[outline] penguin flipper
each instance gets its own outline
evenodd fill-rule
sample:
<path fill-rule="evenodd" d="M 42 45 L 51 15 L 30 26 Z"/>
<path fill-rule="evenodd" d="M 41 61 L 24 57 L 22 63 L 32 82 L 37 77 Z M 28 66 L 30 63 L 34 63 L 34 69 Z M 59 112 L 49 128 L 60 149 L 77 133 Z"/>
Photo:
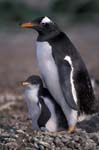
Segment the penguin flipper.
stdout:
<path fill-rule="evenodd" d="M 78 109 L 76 102 L 74 100 L 72 90 L 70 78 L 71 72 L 71 68 L 70 64 L 66 61 L 60 63 L 64 63 L 60 66 L 62 67 L 59 67 L 59 78 L 62 91 L 66 101 L 71 108 L 75 110 L 79 110 Z"/>

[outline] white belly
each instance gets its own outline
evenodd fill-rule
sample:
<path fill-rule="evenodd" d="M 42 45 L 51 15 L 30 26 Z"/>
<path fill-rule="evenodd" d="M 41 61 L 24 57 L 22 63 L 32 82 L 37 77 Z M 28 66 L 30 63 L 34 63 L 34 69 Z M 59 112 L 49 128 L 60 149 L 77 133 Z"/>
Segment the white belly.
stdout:
<path fill-rule="evenodd" d="M 25 99 L 27 104 L 28 110 L 28 115 L 31 120 L 32 120 L 32 125 L 33 129 L 39 129 L 38 124 L 38 119 L 41 113 L 41 110 L 37 103 L 39 102 L 39 100 L 37 96 L 37 90 L 33 89 L 32 90 L 28 89 L 30 90 L 26 89 L 24 95 L 25 93 Z"/>
<path fill-rule="evenodd" d="M 44 80 L 45 84 L 49 90 L 50 92 L 57 102 L 61 107 L 64 113 L 66 118 L 67 118 L 69 126 L 70 125 L 74 125 L 77 121 L 77 111 L 76 111 L 69 107 L 69 106 L 66 102 L 66 100 L 65 100 L 60 86 L 58 73 L 56 65 L 54 60 L 52 56 L 52 52 L 51 47 L 48 42 L 37 42 L 37 56 L 38 66 L 41 74 Z"/>
<path fill-rule="evenodd" d="M 41 74 L 47 87 L 51 93 L 54 97 L 56 100 L 57 98 L 57 102 L 60 103 L 65 102 L 60 99 L 64 99 L 62 92 L 60 87 L 58 74 L 57 70 L 56 65 L 52 56 L 52 52 L 51 47 L 48 43 L 49 42 L 37 42 L 37 56 L 38 66 Z"/>
<path fill-rule="evenodd" d="M 57 125 L 58 121 L 57 118 L 58 120 L 57 115 L 55 112 L 55 109 L 53 104 L 52 103 L 50 99 L 43 97 L 45 98 L 43 98 L 45 103 L 49 109 L 51 113 L 51 117 L 50 118 L 46 124 L 46 127 L 49 131 L 54 132 L 58 130 Z"/>

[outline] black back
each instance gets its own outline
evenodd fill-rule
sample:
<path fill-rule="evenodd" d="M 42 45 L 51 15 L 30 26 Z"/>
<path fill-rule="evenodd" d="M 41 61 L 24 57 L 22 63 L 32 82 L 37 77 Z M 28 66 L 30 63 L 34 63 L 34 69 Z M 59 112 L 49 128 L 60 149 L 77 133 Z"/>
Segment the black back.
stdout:
<path fill-rule="evenodd" d="M 45 127 L 46 123 L 47 123 L 51 116 L 51 113 L 48 108 L 44 102 L 43 98 L 39 97 L 39 101 L 41 105 L 41 112 L 40 116 L 38 120 L 38 123 L 39 127 Z"/>
<path fill-rule="evenodd" d="M 90 78 L 88 72 L 84 63 L 81 57 L 78 52 L 69 39 L 63 32 L 60 32 L 60 34 L 53 38 L 48 40 L 53 49 L 52 51 L 55 62 L 57 64 L 58 68 L 59 75 L 62 72 L 60 68 L 61 68 L 61 64 L 62 64 L 66 55 L 70 56 L 72 60 L 74 69 L 74 76 L 73 76 L 75 87 L 77 92 L 77 96 L 79 101 L 79 107 L 81 112 L 83 112 L 83 111 L 88 114 L 90 113 L 94 113 L 96 111 L 94 107 L 95 99 L 95 98 L 91 84 Z M 63 78 L 60 78 L 60 83 L 62 79 Z"/>

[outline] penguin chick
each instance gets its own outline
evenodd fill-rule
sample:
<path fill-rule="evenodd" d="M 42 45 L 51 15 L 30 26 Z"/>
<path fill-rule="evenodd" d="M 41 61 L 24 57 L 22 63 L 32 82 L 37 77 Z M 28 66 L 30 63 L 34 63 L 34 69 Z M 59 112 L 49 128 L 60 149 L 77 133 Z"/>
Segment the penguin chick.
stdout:
<path fill-rule="evenodd" d="M 43 84 L 41 78 L 38 76 L 34 75 L 32 76 L 31 76 L 26 80 L 22 82 L 22 85 L 26 87 L 25 88 L 24 92 L 28 109 L 29 115 L 32 120 L 32 123 L 33 129 L 41 129 L 39 128 L 44 127 L 48 130 L 52 132 L 59 131 L 61 131 L 67 128 L 68 127 L 66 121 L 65 117 L 60 107 L 56 102 L 47 89 L 43 87 Z"/>
<path fill-rule="evenodd" d="M 27 78 L 27 80 L 23 81 L 22 80 L 22 85 L 24 88 L 25 101 L 26 101 L 28 112 L 28 118 L 32 120 L 32 125 L 33 129 L 35 129 L 39 130 L 39 127 L 37 122 L 41 112 L 41 106 L 39 102 L 38 95 L 39 85 L 42 84 L 43 83 L 39 81 L 39 84 L 36 82 L 37 80 L 35 77 L 33 81 L 32 82 L 31 78 Z"/>

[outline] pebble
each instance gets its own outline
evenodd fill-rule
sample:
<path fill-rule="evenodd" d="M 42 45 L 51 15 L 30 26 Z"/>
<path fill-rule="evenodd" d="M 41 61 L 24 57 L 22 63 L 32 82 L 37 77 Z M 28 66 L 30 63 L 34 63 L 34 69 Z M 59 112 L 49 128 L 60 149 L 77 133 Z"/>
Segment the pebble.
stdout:
<path fill-rule="evenodd" d="M 98 144 L 99 144 L 99 137 L 96 133 L 92 133 L 91 135 L 90 133 L 90 138 Z"/>
<path fill-rule="evenodd" d="M 60 141 L 60 138 L 58 137 L 55 138 L 55 142 L 57 145 Z"/>
<path fill-rule="evenodd" d="M 34 147 L 38 149 L 39 149 L 39 145 L 35 142 L 34 143 Z"/>
<path fill-rule="evenodd" d="M 3 117 L 0 118 L 1 125 L 0 128 L 0 150 L 6 150 L 6 148 L 9 148 L 9 150 L 14 150 L 18 149 L 23 150 L 61 150 L 99 150 L 99 116 L 97 116 L 93 118 L 96 123 L 95 129 L 96 128 L 97 128 L 97 132 L 89 133 L 84 130 L 84 128 L 72 134 L 66 134 L 68 133 L 64 131 L 64 134 L 58 133 L 53 133 L 46 131 L 45 132 L 39 131 L 33 131 L 29 125 L 27 125 L 27 122 L 23 122 L 17 118 L 13 117 L 12 120 L 15 118 L 17 121 L 14 120 L 14 123 L 11 124 L 14 125 L 14 128 L 13 128 L 7 125 L 10 123 L 8 122 L 4 129 Z M 89 131 L 94 131 L 89 128 L 93 128 L 93 126 L 90 127 L 89 124 L 87 124 Z M 81 126 L 85 127 L 84 125 Z M 92 125 L 91 122 L 90 124 Z M 9 98 L 8 96 L 7 98 Z M 1 121 L 2 119 L 2 123 Z M 8 119 L 7 121 L 9 121 Z M 10 117 L 9 118 L 10 120 Z M 92 121 L 93 123 L 93 120 Z"/>

